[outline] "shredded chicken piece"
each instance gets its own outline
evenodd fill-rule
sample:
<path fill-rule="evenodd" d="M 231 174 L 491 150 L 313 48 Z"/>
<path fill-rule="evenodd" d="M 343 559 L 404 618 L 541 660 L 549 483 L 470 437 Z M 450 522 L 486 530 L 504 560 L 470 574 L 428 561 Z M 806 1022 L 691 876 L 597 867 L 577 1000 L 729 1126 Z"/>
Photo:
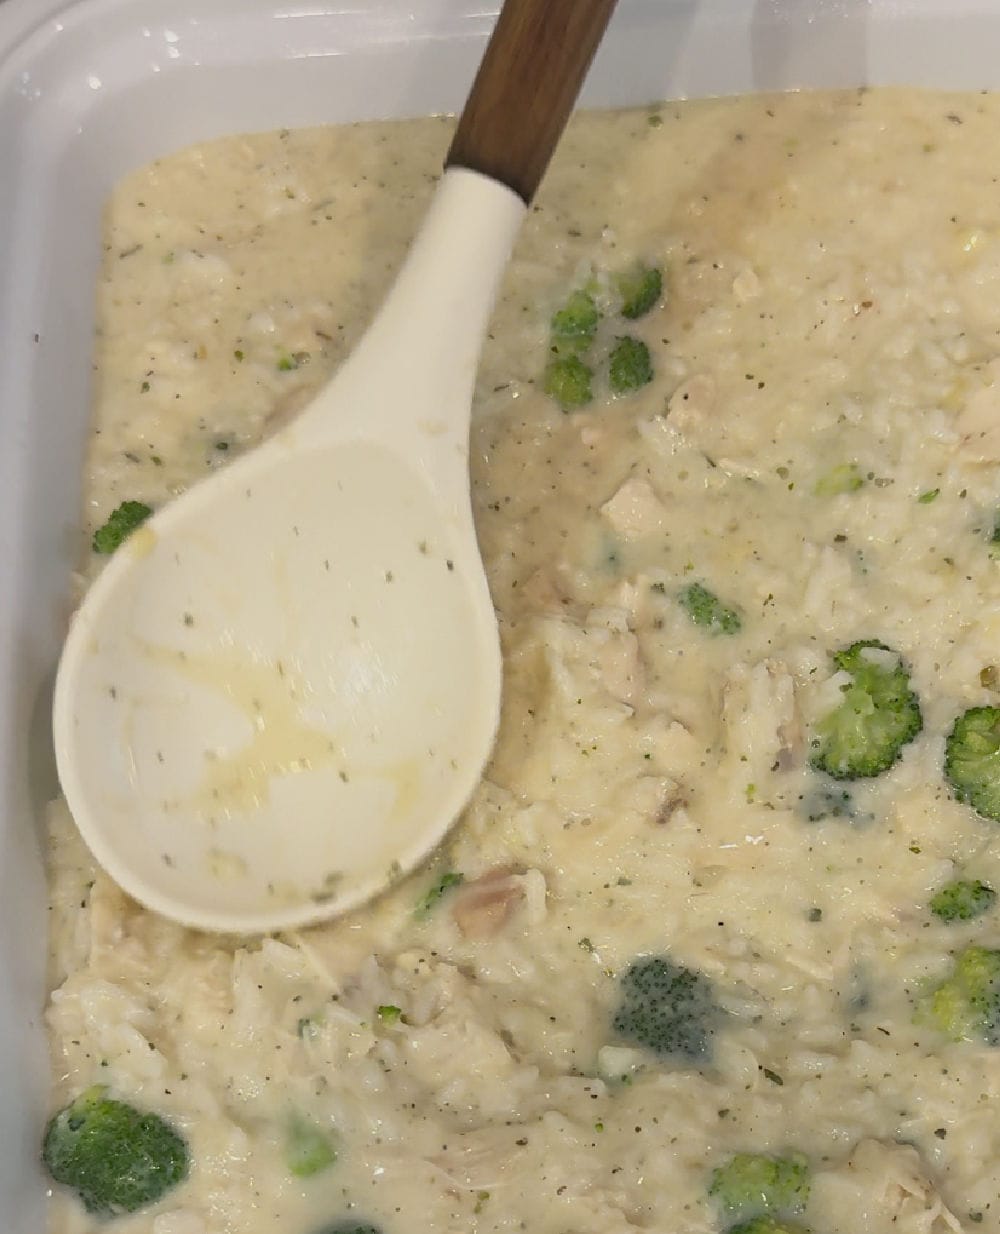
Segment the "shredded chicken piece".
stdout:
<path fill-rule="evenodd" d="M 940 1196 L 925 1175 L 922 1161 L 916 1149 L 909 1145 L 886 1144 L 876 1140 L 864 1140 L 857 1146 L 848 1163 L 850 1169 L 863 1171 L 880 1180 L 882 1194 L 895 1222 L 902 1228 L 923 1234 L 935 1234 L 939 1231 L 950 1230 L 961 1233 L 961 1224 L 944 1205 Z"/>
<path fill-rule="evenodd" d="M 661 826 L 668 824 L 673 818 L 675 814 L 687 804 L 685 794 L 680 785 L 673 784 L 666 787 L 662 793 L 656 810 L 653 819 L 656 825 Z"/>
<path fill-rule="evenodd" d="M 946 1206 L 927 1176 L 925 1163 L 913 1146 L 866 1139 L 858 1144 L 844 1166 L 816 1175 L 814 1189 L 825 1210 L 837 1213 L 840 1229 L 892 1229 L 901 1234 L 963 1234 L 963 1226 Z"/>
<path fill-rule="evenodd" d="M 679 386 L 670 399 L 668 407 L 669 418 L 674 427 L 685 436 L 696 435 L 700 423 L 714 411 L 716 403 L 716 384 L 712 378 L 703 374 L 696 374 Z"/>
<path fill-rule="evenodd" d="M 663 530 L 667 521 L 667 510 L 648 482 L 643 479 L 632 477 L 627 479 L 601 508 L 601 512 L 615 531 L 627 541 L 651 535 Z"/>
<path fill-rule="evenodd" d="M 517 906 L 526 894 L 521 874 L 513 867 L 501 866 L 487 872 L 463 887 L 455 898 L 452 909 L 453 918 L 464 938 L 481 939 L 495 936 L 508 922 Z"/>

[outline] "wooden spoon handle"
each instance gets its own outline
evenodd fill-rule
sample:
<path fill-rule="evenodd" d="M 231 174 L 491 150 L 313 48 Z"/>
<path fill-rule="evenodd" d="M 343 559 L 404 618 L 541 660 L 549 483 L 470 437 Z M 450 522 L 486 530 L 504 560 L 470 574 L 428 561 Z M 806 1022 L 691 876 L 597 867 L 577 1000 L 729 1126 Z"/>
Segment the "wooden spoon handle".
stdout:
<path fill-rule="evenodd" d="M 578 92 L 614 9 L 617 0 L 505 0 L 462 114 L 444 166 L 458 166 L 485 174 L 512 189 L 528 204 L 534 195 L 575 102 Z"/>

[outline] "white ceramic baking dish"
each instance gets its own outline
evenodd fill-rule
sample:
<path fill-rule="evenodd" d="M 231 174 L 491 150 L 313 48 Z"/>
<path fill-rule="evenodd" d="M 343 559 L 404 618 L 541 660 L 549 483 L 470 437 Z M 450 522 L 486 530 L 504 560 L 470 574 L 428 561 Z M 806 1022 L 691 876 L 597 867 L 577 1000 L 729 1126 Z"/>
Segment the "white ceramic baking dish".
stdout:
<path fill-rule="evenodd" d="M 0 0 L 0 680 L 0 1221 L 7 1234 L 40 1234 L 45 1186 L 36 1161 L 47 1083 L 43 1027 L 45 909 L 38 832 L 43 804 L 54 790 L 48 726 L 50 680 L 67 614 L 70 572 L 79 550 L 79 463 L 88 417 L 93 288 L 99 259 L 99 211 L 109 188 L 123 171 L 188 142 L 234 131 L 452 110 L 462 101 L 498 0 L 18 0 Z M 977 88 L 995 85 L 1000 74 L 1000 3 L 987 0 L 623 0 L 589 81 L 586 103 L 615 106 L 667 97 L 789 87 L 895 83 Z"/>

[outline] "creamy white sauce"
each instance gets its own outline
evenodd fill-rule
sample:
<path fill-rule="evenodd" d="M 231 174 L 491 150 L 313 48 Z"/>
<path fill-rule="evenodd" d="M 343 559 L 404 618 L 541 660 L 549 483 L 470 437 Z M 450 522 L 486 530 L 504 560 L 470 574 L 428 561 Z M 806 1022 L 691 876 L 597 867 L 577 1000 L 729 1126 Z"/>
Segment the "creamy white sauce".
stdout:
<path fill-rule="evenodd" d="M 349 1214 L 402 1231 L 698 1234 L 726 1227 L 705 1193 L 711 1168 L 735 1151 L 801 1150 L 812 1159 L 813 1192 L 801 1222 L 817 1234 L 1000 1229 L 1000 1053 L 913 1024 L 913 999 L 966 941 L 1000 946 L 997 914 L 949 927 L 928 914 L 929 895 L 960 871 L 1000 887 L 997 828 L 951 798 L 940 773 L 944 735 L 959 710 L 992 701 L 1000 631 L 1000 574 L 984 543 L 1000 497 L 1000 230 L 995 223 L 1000 106 L 993 97 L 874 92 L 699 102 L 574 120 L 521 238 L 482 362 L 472 452 L 477 520 L 505 645 L 506 689 L 500 741 L 480 790 L 436 861 L 368 909 L 322 929 L 242 944 L 187 932 L 136 908 L 92 865 L 60 804 L 52 812 L 52 1108 L 96 1081 L 176 1122 L 192 1145 L 191 1178 L 153 1209 L 117 1221 L 120 1234 L 311 1234 Z M 87 474 L 90 525 L 127 497 L 158 504 L 257 439 L 307 398 L 350 349 L 396 268 L 431 192 L 450 127 L 435 120 L 228 139 L 176 155 L 125 179 L 109 208 L 100 299 L 97 412 Z M 859 819 L 805 820 L 807 728 L 827 700 L 830 650 L 867 636 L 886 640 L 909 662 L 925 728 L 888 773 L 855 789 Z M 572 287 L 639 257 L 664 265 L 664 302 L 628 329 L 649 343 L 656 375 L 640 392 L 565 415 L 540 392 L 551 313 Z M 618 973 L 646 953 L 664 953 L 710 977 L 728 1017 L 701 1069 L 661 1063 L 613 1037 Z M 296 1116 L 328 1129 L 339 1149 L 336 1165 L 306 1183 L 288 1176 L 283 1143 Z M 698 578 L 744 615 L 738 635 L 712 637 L 689 621 L 675 593 Z M 853 492 L 819 497 L 814 487 L 833 465 L 854 462 L 865 482 Z M 52 1234 L 98 1228 L 61 1192 L 51 1203 Z M 448 869 L 466 877 L 422 919 L 413 914 L 421 896 Z M 622 327 L 602 324 L 599 349 Z"/>

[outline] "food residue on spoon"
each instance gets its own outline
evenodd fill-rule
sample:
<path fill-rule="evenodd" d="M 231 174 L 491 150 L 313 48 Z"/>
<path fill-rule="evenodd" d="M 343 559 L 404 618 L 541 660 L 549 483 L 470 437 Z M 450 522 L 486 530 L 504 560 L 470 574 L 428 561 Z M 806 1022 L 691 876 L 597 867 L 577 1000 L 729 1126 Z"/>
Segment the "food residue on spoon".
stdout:
<path fill-rule="evenodd" d="M 302 718 L 308 703 L 308 689 L 295 668 L 280 661 L 269 664 L 231 650 L 203 656 L 169 648 L 147 647 L 145 653 L 187 681 L 223 695 L 240 713 L 248 737 L 231 750 L 206 749 L 204 775 L 194 794 L 195 807 L 207 815 L 248 815 L 268 801 L 272 781 L 277 777 L 292 775 L 336 761 L 345 762 L 335 737 Z"/>

